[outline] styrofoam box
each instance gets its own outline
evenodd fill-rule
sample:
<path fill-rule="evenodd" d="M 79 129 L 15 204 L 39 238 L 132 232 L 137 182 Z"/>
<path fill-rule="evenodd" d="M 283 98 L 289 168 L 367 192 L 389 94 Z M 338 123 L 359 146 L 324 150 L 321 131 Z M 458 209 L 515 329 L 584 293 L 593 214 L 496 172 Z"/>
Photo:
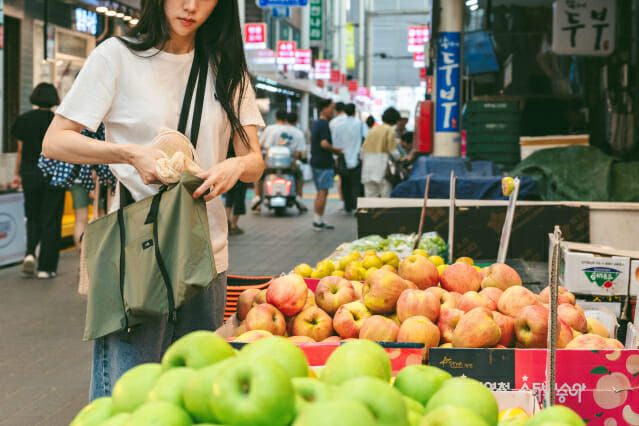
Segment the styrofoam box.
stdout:
<path fill-rule="evenodd" d="M 628 295 L 630 257 L 614 256 L 599 256 L 591 253 L 577 252 L 564 248 L 560 276 L 560 283 L 573 293 L 596 295 Z"/>

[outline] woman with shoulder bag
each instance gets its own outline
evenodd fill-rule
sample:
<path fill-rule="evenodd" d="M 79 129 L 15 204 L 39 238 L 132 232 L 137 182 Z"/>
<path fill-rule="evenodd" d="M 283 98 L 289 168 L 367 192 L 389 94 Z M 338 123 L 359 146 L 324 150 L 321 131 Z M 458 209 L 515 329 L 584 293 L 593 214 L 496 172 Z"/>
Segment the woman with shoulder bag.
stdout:
<path fill-rule="evenodd" d="M 193 109 L 202 111 L 199 127 L 193 125 L 190 136 L 203 171 L 197 176 L 204 181 L 192 196 L 205 199 L 217 277 L 214 282 L 180 307 L 177 321 L 171 321 L 165 316 L 154 318 L 136 327 L 124 337 L 118 332 L 95 339 L 90 399 L 110 394 L 114 383 L 129 368 L 145 362 L 158 362 L 168 346 L 183 335 L 198 329 L 214 330 L 222 324 L 226 293 L 226 283 L 228 231 L 223 201 L 219 196 L 233 187 L 238 180 L 248 183 L 257 181 L 264 168 L 256 130 L 264 125 L 247 72 L 237 2 L 224 0 L 146 0 L 139 21 L 127 38 L 106 40 L 93 51 L 58 110 L 44 141 L 44 154 L 48 157 L 73 163 L 110 164 L 115 176 L 136 202 L 158 193 L 156 163 L 164 154 L 148 145 L 161 128 L 175 129 L 180 121 L 182 102 L 186 103 L 187 84 L 199 58 L 206 59 L 204 93 Z M 105 123 L 107 143 L 94 141 L 80 134 L 82 128 L 96 129 L 101 121 Z M 237 157 L 225 159 L 231 141 Z"/>

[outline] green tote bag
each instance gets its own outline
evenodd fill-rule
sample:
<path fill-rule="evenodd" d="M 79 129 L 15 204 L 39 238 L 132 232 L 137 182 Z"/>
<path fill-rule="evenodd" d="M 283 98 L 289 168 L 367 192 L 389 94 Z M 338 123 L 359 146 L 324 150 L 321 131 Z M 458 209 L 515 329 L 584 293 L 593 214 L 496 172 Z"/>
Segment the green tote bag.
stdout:
<path fill-rule="evenodd" d="M 191 195 L 201 184 L 203 180 L 185 173 L 178 184 L 161 188 L 156 195 L 124 207 L 88 225 L 84 238 L 87 270 L 89 279 L 88 304 L 84 339 L 93 339 L 116 331 L 127 330 L 153 316 L 168 315 L 170 320 L 177 319 L 177 309 L 200 289 L 208 287 L 216 276 L 205 203 L 202 199 L 194 200 Z"/>

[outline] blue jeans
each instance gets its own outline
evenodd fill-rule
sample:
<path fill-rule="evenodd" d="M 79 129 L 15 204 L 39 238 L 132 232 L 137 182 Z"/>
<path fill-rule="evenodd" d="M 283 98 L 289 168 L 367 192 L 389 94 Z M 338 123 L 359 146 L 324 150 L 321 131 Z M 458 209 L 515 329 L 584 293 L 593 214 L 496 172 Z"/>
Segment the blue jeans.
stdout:
<path fill-rule="evenodd" d="M 329 190 L 332 188 L 335 174 L 333 169 L 328 169 L 312 168 L 314 182 L 317 190 Z"/>
<path fill-rule="evenodd" d="M 221 273 L 206 290 L 202 290 L 178 309 L 178 319 L 176 324 L 169 322 L 167 316 L 156 317 L 136 327 L 128 334 L 123 332 L 113 333 L 95 340 L 94 345 L 90 393 L 89 397 L 91 401 L 102 396 L 110 396 L 115 383 L 121 375 L 131 368 L 143 363 L 159 362 L 166 349 L 176 340 L 192 331 L 199 330 L 215 330 L 222 325 L 226 298 L 226 273 Z"/>

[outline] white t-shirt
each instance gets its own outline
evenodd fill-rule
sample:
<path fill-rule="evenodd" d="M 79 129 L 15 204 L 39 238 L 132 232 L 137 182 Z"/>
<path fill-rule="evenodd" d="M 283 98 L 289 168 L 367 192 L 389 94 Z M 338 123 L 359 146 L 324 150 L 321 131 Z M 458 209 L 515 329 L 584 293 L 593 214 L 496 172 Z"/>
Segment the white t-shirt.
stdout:
<path fill-rule="evenodd" d="M 88 58 L 72 87 L 57 110 L 56 113 L 95 131 L 101 122 L 105 123 L 106 140 L 113 143 L 148 145 L 162 128 L 177 129 L 181 108 L 194 53 L 176 55 L 154 49 L 144 52 L 131 52 L 119 39 L 111 38 L 98 46 Z M 196 151 L 202 168 L 207 169 L 226 159 L 231 130 L 230 124 L 220 104 L 215 98 L 214 76 L 209 72 Z M 217 272 L 225 272 L 228 268 L 228 231 L 226 217 L 222 200 L 218 197 L 207 204 L 209 227 Z M 114 174 L 131 193 L 136 201 L 157 193 L 157 186 L 144 184 L 134 168 L 124 163 L 109 166 Z M 253 89 L 247 86 L 239 115 L 241 125 L 264 126 L 263 120 L 257 106 Z M 187 137 L 191 127 L 190 118 L 187 127 Z"/>
<path fill-rule="evenodd" d="M 292 140 L 292 144 L 294 147 L 294 152 L 298 152 L 302 153 L 306 152 L 307 148 L 306 139 L 303 131 L 297 127 L 292 125 L 288 125 L 287 131 L 291 136 Z"/>
<path fill-rule="evenodd" d="M 267 126 L 264 130 L 259 141 L 264 151 L 273 146 L 287 146 L 293 154 L 300 151 L 304 151 L 305 147 L 304 137 L 300 130 L 288 124 L 276 124 L 278 123 Z M 299 136 L 301 133 L 301 140 Z"/>
<path fill-rule="evenodd" d="M 332 143 L 334 147 L 342 149 L 344 154 L 346 165 L 349 170 L 357 167 L 359 163 L 360 153 L 363 140 L 366 136 L 365 126 L 357 117 L 347 117 L 339 121 L 334 127 L 332 134 Z"/>

